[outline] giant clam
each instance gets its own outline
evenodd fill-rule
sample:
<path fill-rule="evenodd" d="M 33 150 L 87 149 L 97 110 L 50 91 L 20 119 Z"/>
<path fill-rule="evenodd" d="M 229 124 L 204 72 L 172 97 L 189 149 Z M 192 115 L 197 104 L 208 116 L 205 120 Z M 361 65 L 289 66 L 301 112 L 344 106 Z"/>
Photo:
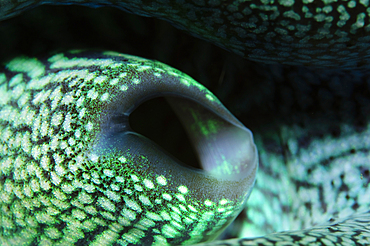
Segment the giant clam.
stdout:
<path fill-rule="evenodd" d="M 264 210 L 269 201 L 257 199 L 262 196 L 269 197 L 264 191 L 273 193 L 270 207 L 283 214 L 285 209 L 291 210 L 287 219 L 283 215 L 280 229 L 289 222 L 293 225 L 289 229 L 302 228 L 308 228 L 316 224 L 325 224 L 305 231 L 290 232 L 273 235 L 251 241 L 243 239 L 232 243 L 269 244 L 275 243 L 318 244 L 328 244 L 333 241 L 344 245 L 357 243 L 366 245 L 368 241 L 367 215 L 360 213 L 368 210 L 367 196 L 368 172 L 368 166 L 366 159 L 368 146 L 366 139 L 367 135 L 366 100 L 359 101 L 361 108 L 359 120 L 366 122 L 359 124 L 353 124 L 350 119 L 343 121 L 353 105 L 351 98 L 348 94 L 353 93 L 356 103 L 358 92 L 363 87 L 341 90 L 341 80 L 328 80 L 319 78 L 310 82 L 322 84 L 325 90 L 320 89 L 318 96 L 305 93 L 299 90 L 312 85 L 303 83 L 299 80 L 293 79 L 293 83 L 299 82 L 296 90 L 304 96 L 300 99 L 294 98 L 305 107 L 313 99 L 318 101 L 321 107 L 330 107 L 330 97 L 324 97 L 324 102 L 319 96 L 330 94 L 336 103 L 339 95 L 340 104 L 344 108 L 334 110 L 334 115 L 341 115 L 338 123 L 332 122 L 328 126 L 326 121 L 316 115 L 312 119 L 303 118 L 296 124 L 279 127 L 280 139 L 268 137 L 268 133 L 258 134 L 257 141 L 260 151 L 264 172 L 257 180 L 257 188 L 262 191 L 259 195 L 252 198 L 250 206 L 260 207 Z M 324 65 L 330 65 L 330 61 L 340 65 L 356 67 L 357 56 L 354 47 L 350 53 L 345 64 L 331 57 L 321 56 Z M 351 49 L 352 44 L 362 44 L 351 39 L 341 38 L 343 47 L 337 47 L 339 52 L 345 47 Z M 349 6 L 353 10 L 357 9 L 353 2 L 332 3 L 339 6 L 344 4 Z M 282 96 L 289 98 L 291 94 L 289 88 L 284 88 Z M 282 146 L 280 151 L 270 147 L 272 142 Z M 284 192 L 291 198 L 298 198 L 292 200 L 284 200 Z M 319 53 L 326 53 L 328 47 L 323 47 Z M 308 224 L 298 225 L 294 223 L 299 220 Z M 353 19 L 353 15 L 348 15 L 346 21 Z M 256 216 L 253 221 L 264 221 Z M 314 43 L 320 46 L 320 37 Z M 323 136 L 324 132 L 330 132 L 329 136 Z M 336 110 L 342 109 L 342 113 L 338 114 Z M 273 6 L 275 2 L 265 2 Z M 273 170 L 268 170 L 268 165 L 272 166 Z M 324 23 L 328 26 L 329 17 Z M 323 4 L 332 5 L 331 1 Z M 366 34 L 361 37 L 366 39 Z M 276 198 L 281 199 L 276 203 Z M 348 54 L 347 50 L 342 54 Z M 280 209 L 277 205 L 283 205 Z M 323 7 L 319 6 L 316 11 Z M 357 211 L 358 215 L 354 216 Z"/>

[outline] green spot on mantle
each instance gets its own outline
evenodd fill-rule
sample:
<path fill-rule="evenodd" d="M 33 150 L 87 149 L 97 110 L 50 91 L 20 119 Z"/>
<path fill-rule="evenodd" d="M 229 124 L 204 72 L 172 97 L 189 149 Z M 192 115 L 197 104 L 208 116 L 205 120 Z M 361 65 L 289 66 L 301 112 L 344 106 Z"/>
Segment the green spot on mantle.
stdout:
<path fill-rule="evenodd" d="M 11 71 L 14 72 L 22 72 L 27 73 L 28 77 L 34 78 L 38 77 L 44 74 L 45 70 L 45 66 L 38 60 L 35 58 L 19 57 L 14 59 L 7 64 L 7 68 Z"/>

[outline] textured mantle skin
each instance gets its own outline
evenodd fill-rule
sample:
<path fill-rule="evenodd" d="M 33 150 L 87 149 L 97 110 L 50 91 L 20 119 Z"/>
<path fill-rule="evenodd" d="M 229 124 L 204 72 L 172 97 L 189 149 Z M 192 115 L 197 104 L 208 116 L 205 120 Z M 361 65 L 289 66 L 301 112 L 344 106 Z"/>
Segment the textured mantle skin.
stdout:
<path fill-rule="evenodd" d="M 104 6 L 114 6 L 140 15 L 156 17 L 170 22 L 177 27 L 185 30 L 196 36 L 206 40 L 246 58 L 250 60 L 268 63 L 275 62 L 283 64 L 324 66 L 350 68 L 368 68 L 370 42 L 369 1 L 328 1 L 322 0 L 316 1 L 272 0 L 254 0 L 250 1 L 240 0 L 229 1 L 213 0 L 207 1 L 203 0 L 197 1 L 188 0 L 174 1 L 129 1 L 115 0 L 105 1 L 93 0 L 71 1 L 67 0 L 53 1 L 35 1 L 1 0 L 0 5 L 0 20 L 5 19 L 20 13 L 24 10 L 44 3 L 61 4 L 79 4 L 93 7 Z"/>
<path fill-rule="evenodd" d="M 369 149 L 365 139 L 369 136 L 367 129 L 368 111 L 366 99 L 368 95 L 366 84 L 366 77 L 344 72 L 334 75 L 329 73 L 318 78 L 302 80 L 302 76 L 296 76 L 303 70 L 298 69 L 287 88 L 281 88 L 280 93 L 286 96 L 281 102 L 283 111 L 289 110 L 294 112 L 294 108 L 288 98 L 293 97 L 295 102 L 302 108 L 313 100 L 320 108 L 312 120 L 304 116 L 298 120 L 293 120 L 302 116 L 294 116 L 285 125 L 279 125 L 277 131 L 280 139 L 276 139 L 267 133 L 259 133 L 261 140 L 258 145 L 260 150 L 266 149 L 264 166 L 265 173 L 260 176 L 272 177 L 275 182 L 285 179 L 295 181 L 289 184 L 284 181 L 279 185 L 263 186 L 261 181 L 258 185 L 265 195 L 267 189 L 270 193 L 265 197 L 278 197 L 282 190 L 276 190 L 276 186 L 293 187 L 299 187 L 322 190 L 319 194 L 320 199 L 314 200 L 318 197 L 314 192 L 310 193 L 309 205 L 297 202 L 289 211 L 292 220 L 300 221 L 305 229 L 315 223 L 323 223 L 331 218 L 351 214 L 360 208 L 367 211 L 368 204 L 365 198 L 368 197 L 368 163 L 366 159 Z M 363 225 L 358 221 L 350 224 L 355 226 L 347 235 L 359 244 L 367 245 L 368 231 L 365 226 L 369 223 L 365 215 Z M 306 159 L 311 154 L 312 161 L 312 168 L 304 169 L 298 169 L 296 173 L 290 171 L 285 174 L 281 174 L 282 167 L 288 162 L 292 162 L 291 168 L 295 167 L 297 162 Z M 321 214 L 326 214 L 324 221 L 310 221 L 310 218 L 320 218 L 320 215 L 313 216 L 318 206 L 325 208 Z M 322 184 L 310 181 L 312 176 L 319 177 L 327 177 L 326 182 Z M 346 163 L 358 163 L 354 166 L 349 165 L 337 170 L 338 164 L 334 161 L 342 161 Z M 325 227 L 327 229 L 321 230 L 324 240 L 328 233 L 333 233 L 333 228 Z M 325 196 L 330 201 L 336 201 L 330 209 L 324 204 Z M 305 192 L 301 191 L 298 195 L 293 189 L 291 197 L 304 197 Z M 320 90 L 317 94 L 309 91 L 316 88 L 314 83 L 320 84 Z M 300 90 L 294 83 L 299 82 L 309 88 Z M 324 120 L 329 109 L 333 111 L 330 120 Z M 319 173 L 327 170 L 333 170 L 329 176 Z M 338 240 L 343 237 L 343 233 L 338 230 Z M 296 174 L 307 174 L 306 179 Z M 344 213 L 338 213 L 344 208 L 348 208 Z M 280 227 L 282 223 L 278 223 L 278 229 L 286 229 Z M 325 183 L 329 184 L 331 189 L 322 189 L 328 187 Z M 363 95 L 362 100 L 358 100 L 359 95 Z M 323 148 L 332 142 L 331 147 Z M 302 214 L 297 211 L 308 210 Z M 270 155 L 276 152 L 276 158 Z M 329 132 L 330 136 L 322 137 Z M 308 95 L 308 99 L 300 96 Z M 258 203 L 257 205 L 253 205 L 258 211 Z M 350 86 L 354 81 L 356 86 Z M 297 238 L 287 237 L 288 240 Z M 258 239 L 255 244 L 262 242 Z M 345 246 L 348 241 L 341 243 Z M 284 81 L 288 76 L 284 74 Z M 342 84 L 345 88 L 340 90 Z M 268 139 L 268 143 L 262 141 Z M 320 166 L 324 165 L 324 171 Z M 319 95 L 329 95 L 329 97 L 323 96 Z M 312 149 L 318 150 L 314 153 Z M 302 217 L 296 219 L 297 215 Z M 338 79 L 333 78 L 338 75 Z"/>

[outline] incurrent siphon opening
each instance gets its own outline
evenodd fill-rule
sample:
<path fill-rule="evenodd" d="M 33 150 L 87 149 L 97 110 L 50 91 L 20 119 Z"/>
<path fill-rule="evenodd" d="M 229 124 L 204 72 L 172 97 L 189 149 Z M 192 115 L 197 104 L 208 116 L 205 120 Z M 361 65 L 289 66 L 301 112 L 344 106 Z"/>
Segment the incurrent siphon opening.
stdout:
<path fill-rule="evenodd" d="M 132 130 L 146 137 L 151 140 L 180 161 L 187 165 L 198 169 L 202 169 L 199 160 L 190 140 L 184 128 L 179 119 L 169 104 L 164 97 L 157 97 L 148 100 L 139 105 L 129 116 L 129 123 Z"/>

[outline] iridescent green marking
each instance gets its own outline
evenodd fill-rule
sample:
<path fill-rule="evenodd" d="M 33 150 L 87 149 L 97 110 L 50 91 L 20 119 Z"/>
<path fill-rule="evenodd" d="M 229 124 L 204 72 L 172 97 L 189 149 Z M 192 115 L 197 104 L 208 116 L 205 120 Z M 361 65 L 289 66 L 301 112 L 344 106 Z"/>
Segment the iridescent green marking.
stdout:
<path fill-rule="evenodd" d="M 161 185 L 167 185 L 167 181 L 165 177 L 163 176 L 158 176 L 156 179 L 157 183 Z"/>
<path fill-rule="evenodd" d="M 188 188 L 185 186 L 179 186 L 178 189 L 181 193 L 185 194 L 188 193 Z"/>
<path fill-rule="evenodd" d="M 35 58 L 31 59 L 23 57 L 21 58 L 16 58 L 7 64 L 7 68 L 11 71 L 16 72 L 21 72 L 26 73 L 29 77 L 34 78 L 36 78 L 43 75 L 45 71 L 45 66 L 39 61 Z"/>
<path fill-rule="evenodd" d="M 199 131 L 199 133 L 207 137 L 211 135 L 211 136 L 215 134 L 219 131 L 220 127 L 219 122 L 214 120 L 209 120 L 206 122 L 202 121 L 204 120 L 199 120 L 200 116 L 196 112 L 192 111 L 191 113 L 193 118 L 194 118 L 194 124 L 195 125 L 191 126 L 194 131 Z"/>

